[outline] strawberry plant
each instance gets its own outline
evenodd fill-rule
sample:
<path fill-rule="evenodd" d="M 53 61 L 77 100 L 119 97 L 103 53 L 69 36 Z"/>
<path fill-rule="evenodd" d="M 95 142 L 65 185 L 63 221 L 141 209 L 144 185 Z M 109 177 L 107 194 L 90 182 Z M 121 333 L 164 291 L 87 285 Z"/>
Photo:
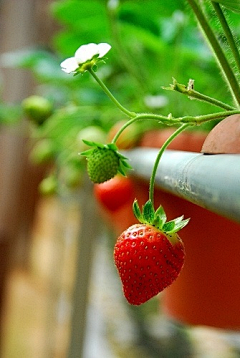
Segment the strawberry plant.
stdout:
<path fill-rule="evenodd" d="M 163 208 L 154 208 L 154 190 L 155 178 L 162 155 L 172 141 L 185 130 L 198 128 L 207 124 L 211 127 L 226 117 L 240 113 L 240 61 L 238 35 L 237 19 L 230 14 L 240 14 L 240 2 L 229 0 L 205 0 L 169 1 L 167 5 L 157 0 L 142 2 L 140 7 L 134 2 L 108 1 L 105 7 L 98 1 L 94 1 L 95 19 L 89 26 L 92 15 L 92 2 L 83 0 L 80 8 L 78 1 L 65 1 L 53 3 L 52 11 L 64 26 L 68 26 L 70 30 L 65 30 L 55 38 L 56 49 L 65 56 L 71 56 L 61 62 L 62 73 L 59 68 L 59 57 L 40 50 L 28 54 L 15 56 L 19 67 L 31 67 L 38 80 L 47 87 L 46 100 L 35 96 L 23 101 L 22 106 L 32 123 L 32 136 L 37 143 L 32 155 L 39 162 L 48 159 L 55 160 L 55 167 L 41 186 L 43 192 L 58 192 L 60 187 L 75 187 L 82 175 L 85 163 L 89 176 L 93 183 L 109 184 L 119 174 L 126 176 L 131 167 L 127 159 L 119 150 L 128 148 L 137 143 L 138 135 L 149 128 L 171 127 L 175 129 L 169 136 L 159 151 L 151 175 L 149 186 L 149 198 L 141 213 L 136 201 L 133 205 L 133 211 L 140 223 L 124 231 L 117 241 L 114 253 L 116 264 L 123 283 L 125 295 L 130 303 L 141 304 L 155 295 L 173 282 L 179 274 L 183 265 L 185 254 L 183 244 L 177 233 L 189 221 L 178 218 L 167 223 Z M 222 78 L 207 49 L 200 38 L 189 12 L 193 13 L 222 73 Z M 135 251 L 142 252 L 141 242 L 152 249 L 137 256 L 145 257 L 140 266 Z M 119 196 L 114 188 L 112 199 L 105 200 L 112 211 Z M 173 67 L 180 81 L 174 78 L 170 85 L 162 87 L 171 77 Z M 95 83 L 87 80 L 89 73 L 102 91 L 95 91 Z M 126 278 L 125 264 L 131 272 L 130 278 Z M 153 253 L 155 244 L 158 249 L 158 256 Z M 102 69 L 101 75 L 96 74 L 100 65 Z M 113 104 L 120 112 L 115 111 L 109 104 Z M 123 99 L 130 109 L 122 105 Z M 105 83 L 111 83 L 112 91 Z M 157 280 L 151 281 L 155 273 Z M 169 96 L 161 95 L 164 90 Z M 128 279 L 132 280 L 126 289 Z M 183 95 L 179 101 L 178 93 Z M 190 106 L 187 98 L 192 100 Z M 181 57 L 178 52 L 181 46 Z M 106 144 L 104 137 L 109 139 Z M 108 132 L 113 127 L 113 132 Z"/>
<path fill-rule="evenodd" d="M 84 142 L 94 148 L 81 153 L 87 157 L 88 162 L 87 166 L 90 179 L 95 183 L 102 183 L 112 178 L 118 173 L 126 174 L 125 170 L 130 168 L 125 159 L 117 150 L 116 143 L 121 134 L 131 125 L 139 121 L 147 121 L 152 120 L 165 125 L 177 127 L 165 142 L 160 149 L 155 162 L 149 184 L 149 199 L 144 205 L 141 213 L 138 203 L 134 201 L 133 210 L 136 217 L 140 223 L 132 226 L 125 230 L 118 238 L 114 248 L 114 260 L 122 282 L 125 297 L 130 304 L 139 305 L 144 303 L 170 285 L 179 275 L 184 263 L 185 254 L 184 245 L 177 233 L 181 229 L 188 223 L 189 219 L 178 218 L 166 223 L 166 214 L 161 206 L 155 210 L 154 203 L 154 187 L 156 174 L 162 154 L 171 142 L 184 130 L 214 120 L 221 120 L 230 115 L 239 114 L 240 98 L 240 87 L 239 83 L 240 71 L 240 57 L 236 43 L 225 17 L 222 5 L 235 11 L 240 11 L 238 4 L 233 8 L 230 0 L 209 2 L 220 22 L 232 53 L 231 61 L 235 61 L 238 72 L 234 73 L 232 65 L 224 51 L 213 29 L 210 25 L 205 5 L 195 0 L 188 0 L 188 4 L 193 11 L 207 39 L 220 67 L 232 98 L 233 104 L 226 103 L 195 90 L 195 84 L 193 79 L 189 80 L 187 85 L 180 84 L 174 78 L 172 83 L 166 90 L 182 93 L 192 99 L 203 101 L 212 106 L 221 108 L 220 112 L 209 113 L 196 116 L 191 115 L 175 117 L 171 113 L 164 115 L 153 113 L 139 113 L 129 110 L 120 103 L 96 73 L 99 62 L 105 62 L 105 56 L 112 47 L 106 43 L 82 45 L 76 52 L 74 56 L 63 61 L 61 65 L 62 69 L 69 74 L 73 73 L 74 75 L 88 71 L 108 97 L 118 108 L 124 114 L 129 118 L 119 129 L 109 145 L 90 142 Z M 78 56 L 79 53 L 84 53 L 84 56 Z"/>

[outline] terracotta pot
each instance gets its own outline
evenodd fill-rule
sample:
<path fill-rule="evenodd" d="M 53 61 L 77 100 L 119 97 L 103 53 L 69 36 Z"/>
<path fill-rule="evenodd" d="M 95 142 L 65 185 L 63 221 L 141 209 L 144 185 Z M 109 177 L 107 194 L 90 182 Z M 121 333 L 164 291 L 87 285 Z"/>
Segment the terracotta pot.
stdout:
<path fill-rule="evenodd" d="M 237 115 L 232 115 L 226 118 L 220 122 L 211 130 L 203 144 L 201 152 L 208 154 L 233 154 L 240 153 L 240 114 L 235 114 Z"/>

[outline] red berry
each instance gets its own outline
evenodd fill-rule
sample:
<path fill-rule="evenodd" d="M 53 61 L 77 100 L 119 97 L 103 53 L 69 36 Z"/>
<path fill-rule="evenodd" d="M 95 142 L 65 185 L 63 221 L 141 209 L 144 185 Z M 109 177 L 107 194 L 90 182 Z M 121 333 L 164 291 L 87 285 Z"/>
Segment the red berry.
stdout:
<path fill-rule="evenodd" d="M 95 197 L 102 207 L 107 210 L 112 212 L 117 210 L 121 207 L 128 202 L 133 201 L 134 197 L 134 187 L 132 181 L 127 177 L 125 177 L 118 175 L 113 178 L 103 183 L 94 185 L 94 193 Z"/>
<path fill-rule="evenodd" d="M 182 241 L 176 232 L 167 234 L 153 226 L 148 224 L 135 224 L 123 232 L 117 240 L 114 250 L 114 259 L 122 282 L 124 294 L 129 303 L 135 305 L 140 305 L 156 295 L 172 283 L 178 276 L 184 264 L 185 254 L 184 246 Z"/>

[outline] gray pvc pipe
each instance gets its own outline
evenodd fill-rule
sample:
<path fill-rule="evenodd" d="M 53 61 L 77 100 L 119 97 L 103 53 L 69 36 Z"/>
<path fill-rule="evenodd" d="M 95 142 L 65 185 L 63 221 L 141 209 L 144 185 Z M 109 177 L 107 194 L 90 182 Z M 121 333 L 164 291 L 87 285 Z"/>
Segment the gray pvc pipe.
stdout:
<path fill-rule="evenodd" d="M 227 154 L 207 155 L 196 153 L 171 150 L 166 150 L 161 158 L 156 177 L 156 185 L 160 188 L 210 210 L 240 223 L 240 154 Z M 130 159 L 130 163 L 134 169 L 133 174 L 144 179 L 149 180 L 153 166 L 158 150 L 150 148 L 137 148 L 123 153 Z"/>

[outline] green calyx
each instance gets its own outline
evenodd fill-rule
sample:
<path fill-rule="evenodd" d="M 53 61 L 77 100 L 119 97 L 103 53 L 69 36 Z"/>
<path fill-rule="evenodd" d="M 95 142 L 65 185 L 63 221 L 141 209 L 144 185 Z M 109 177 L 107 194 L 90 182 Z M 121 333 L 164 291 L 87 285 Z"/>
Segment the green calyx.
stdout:
<path fill-rule="evenodd" d="M 142 208 L 142 213 L 137 200 L 135 200 L 133 204 L 133 211 L 135 216 L 140 223 L 152 225 L 161 231 L 169 235 L 177 232 L 187 225 L 190 219 L 186 219 L 182 216 L 167 222 L 166 214 L 162 206 L 159 206 L 157 210 L 155 211 L 151 200 L 149 200 L 144 204 Z"/>
<path fill-rule="evenodd" d="M 83 73 L 90 70 L 92 68 L 95 73 L 97 70 L 97 66 L 99 62 L 101 62 L 105 63 L 105 59 L 104 57 L 100 58 L 99 57 L 98 53 L 97 55 L 93 56 L 92 59 L 88 60 L 85 62 L 81 64 L 79 64 L 79 66 L 76 71 L 74 75 L 80 74 L 84 74 Z"/>
<path fill-rule="evenodd" d="M 91 180 L 95 183 L 101 183 L 109 180 L 119 173 L 126 177 L 127 170 L 132 169 L 126 158 L 122 154 L 118 152 L 118 149 L 116 145 L 112 143 L 108 144 L 104 144 L 85 140 L 82 141 L 92 148 L 81 153 L 81 155 L 86 156 L 88 161 L 88 173 Z"/>

